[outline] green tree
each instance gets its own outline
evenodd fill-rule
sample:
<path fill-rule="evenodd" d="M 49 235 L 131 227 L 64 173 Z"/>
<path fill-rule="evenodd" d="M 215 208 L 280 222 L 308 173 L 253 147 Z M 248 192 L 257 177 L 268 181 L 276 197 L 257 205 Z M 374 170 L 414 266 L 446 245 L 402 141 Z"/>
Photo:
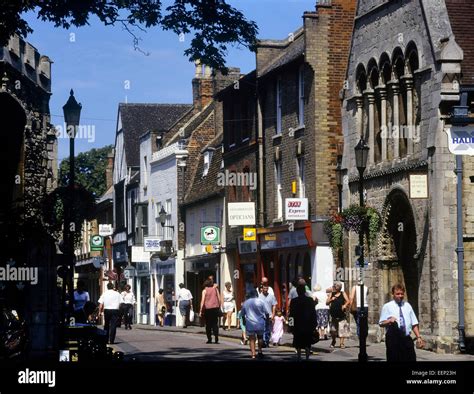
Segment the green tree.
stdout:
<path fill-rule="evenodd" d="M 33 31 L 23 16 L 28 12 L 36 12 L 39 20 L 55 23 L 54 27 L 62 27 L 67 29 L 73 26 L 80 27 L 89 24 L 90 15 L 95 15 L 105 25 L 121 24 L 133 36 L 135 49 L 140 50 L 138 45 L 139 39 L 134 32 L 136 28 L 142 30 L 155 26 L 159 26 L 165 30 L 171 30 L 178 34 L 193 34 L 190 47 L 184 51 L 191 61 L 199 59 L 204 63 L 212 67 L 226 71 L 224 58 L 227 50 L 227 44 L 239 44 L 253 50 L 258 29 L 254 21 L 248 21 L 241 12 L 229 5 L 223 0 L 176 0 L 163 11 L 162 6 L 162 0 L 10 0 L 3 0 L 0 9 L 0 45 L 5 46 L 11 36 L 15 33 L 24 38 Z"/>
<path fill-rule="evenodd" d="M 96 149 L 92 149 L 86 152 L 79 153 L 75 158 L 75 183 L 83 187 L 97 198 L 104 194 L 106 190 L 106 176 L 107 156 L 113 148 L 112 144 L 104 147 Z M 59 172 L 59 186 L 67 186 L 69 179 L 69 158 L 61 161 Z"/>

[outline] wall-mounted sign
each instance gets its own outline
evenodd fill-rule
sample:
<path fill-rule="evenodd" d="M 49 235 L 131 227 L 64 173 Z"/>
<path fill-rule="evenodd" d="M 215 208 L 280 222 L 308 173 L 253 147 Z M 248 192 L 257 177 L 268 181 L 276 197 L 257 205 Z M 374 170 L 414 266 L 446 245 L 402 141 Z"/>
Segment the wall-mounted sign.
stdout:
<path fill-rule="evenodd" d="M 161 251 L 161 247 L 160 245 L 161 239 L 156 237 L 150 237 L 152 236 L 148 237 L 144 237 L 144 251 L 147 252 L 159 252 Z"/>
<path fill-rule="evenodd" d="M 459 155 L 474 155 L 474 126 L 452 126 L 452 127 L 444 129 L 448 136 L 448 146 L 449 150 L 452 154 Z"/>
<path fill-rule="evenodd" d="M 252 228 L 244 227 L 243 232 L 243 240 L 246 241 L 256 241 L 256 228 Z"/>
<path fill-rule="evenodd" d="M 255 208 L 255 202 L 247 202 L 243 203 L 227 203 L 228 215 L 228 223 L 230 226 L 251 225 L 256 225 Z"/>
<path fill-rule="evenodd" d="M 215 244 L 219 244 L 220 242 L 220 230 L 218 227 L 214 226 L 206 226 L 201 228 L 201 244 L 204 245 Z"/>
<path fill-rule="evenodd" d="M 99 224 L 99 235 L 104 236 L 109 236 L 113 235 L 113 228 L 111 224 Z"/>
<path fill-rule="evenodd" d="M 428 179 L 427 174 L 409 174 L 409 194 L 411 199 L 428 199 Z"/>
<path fill-rule="evenodd" d="M 90 239 L 90 243 L 91 251 L 102 251 L 103 249 L 104 244 L 103 237 L 99 235 L 91 235 Z"/>
<path fill-rule="evenodd" d="M 308 198 L 285 198 L 285 220 L 308 220 Z"/>
<path fill-rule="evenodd" d="M 134 263 L 143 262 L 149 262 L 150 260 L 150 252 L 144 251 L 144 247 L 138 246 L 132 246 L 131 250 L 132 252 L 132 260 L 130 260 Z"/>

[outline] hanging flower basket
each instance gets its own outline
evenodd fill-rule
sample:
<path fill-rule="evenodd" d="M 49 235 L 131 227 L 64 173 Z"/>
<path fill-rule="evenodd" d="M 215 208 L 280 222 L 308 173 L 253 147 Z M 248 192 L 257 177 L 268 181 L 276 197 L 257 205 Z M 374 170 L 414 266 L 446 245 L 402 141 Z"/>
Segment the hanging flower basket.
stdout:
<path fill-rule="evenodd" d="M 377 210 L 371 207 L 361 207 L 357 205 L 352 205 L 343 210 L 341 214 L 335 214 L 325 223 L 324 228 L 330 242 L 330 246 L 334 249 L 342 248 L 343 230 L 354 232 L 358 234 L 362 233 L 367 235 L 368 239 L 367 239 L 369 246 L 376 238 L 381 226 L 381 218 Z"/>

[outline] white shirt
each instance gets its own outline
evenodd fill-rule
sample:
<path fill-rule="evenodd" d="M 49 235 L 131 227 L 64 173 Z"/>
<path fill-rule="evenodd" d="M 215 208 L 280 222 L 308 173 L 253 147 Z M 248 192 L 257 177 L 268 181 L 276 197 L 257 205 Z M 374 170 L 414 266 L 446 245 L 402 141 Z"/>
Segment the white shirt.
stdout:
<path fill-rule="evenodd" d="M 405 321 L 405 325 L 406 335 L 409 336 L 413 326 L 419 324 L 412 307 L 408 302 L 403 301 L 401 307 L 403 315 Z M 395 317 L 398 324 L 400 325 L 400 308 L 398 304 L 393 300 L 383 306 L 379 322 L 379 324 L 383 321 L 388 320 L 391 316 Z M 388 328 L 386 326 L 386 331 Z"/>
<path fill-rule="evenodd" d="M 124 291 L 121 294 L 122 298 L 122 302 L 126 304 L 135 304 L 136 300 L 135 301 L 135 297 L 132 291 L 128 292 Z"/>
<path fill-rule="evenodd" d="M 275 296 L 274 295 L 274 291 L 272 287 L 268 286 L 268 294 Z M 259 288 L 256 288 L 257 292 L 259 295 L 262 294 L 259 290 Z"/>
<path fill-rule="evenodd" d="M 188 289 L 184 288 L 180 288 L 178 291 L 178 301 L 188 301 L 192 299 L 193 299 L 191 292 Z"/>
<path fill-rule="evenodd" d="M 272 314 L 273 306 L 277 305 L 277 301 L 273 294 L 268 293 L 266 296 L 265 296 L 262 291 L 259 296 L 258 299 L 262 300 L 265 304 L 265 306 L 267 313 L 271 316 Z"/>
<path fill-rule="evenodd" d="M 111 290 L 107 289 L 101 296 L 98 301 L 100 303 L 104 305 L 104 309 L 109 309 L 118 310 L 121 302 L 122 302 L 122 298 L 121 294 L 114 290 Z"/>
<path fill-rule="evenodd" d="M 326 292 L 321 290 L 313 293 L 313 300 L 315 296 L 318 301 L 318 302 L 315 308 L 317 310 L 329 309 L 329 305 L 326 304 L 327 299 L 328 295 Z"/>
<path fill-rule="evenodd" d="M 360 292 L 360 286 L 358 285 L 356 285 L 356 304 L 357 308 L 359 308 L 361 307 Z M 367 307 L 368 307 L 368 287 L 364 285 L 364 306 Z"/>

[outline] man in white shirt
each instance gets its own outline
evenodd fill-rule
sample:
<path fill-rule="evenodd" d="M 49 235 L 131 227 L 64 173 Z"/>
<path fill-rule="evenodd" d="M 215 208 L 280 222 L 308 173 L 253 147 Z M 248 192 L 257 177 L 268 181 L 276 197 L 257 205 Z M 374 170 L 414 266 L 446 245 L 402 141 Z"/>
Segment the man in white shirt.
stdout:
<path fill-rule="evenodd" d="M 122 299 L 121 294 L 114 290 L 113 291 L 114 287 L 113 283 L 107 283 L 107 289 L 101 296 L 98 301 L 99 303 L 99 315 L 104 314 L 104 329 L 107 333 L 107 337 L 110 344 L 114 344 L 115 340 L 117 323 L 119 316 L 119 310 Z"/>
<path fill-rule="evenodd" d="M 277 301 L 274 295 L 269 293 L 269 287 L 264 285 L 260 294 L 258 298 L 264 302 L 266 309 L 266 317 L 265 328 L 263 338 L 263 343 L 264 347 L 268 347 L 272 330 L 272 322 L 274 318 L 276 309 Z"/>
<path fill-rule="evenodd" d="M 192 308 L 192 300 L 193 298 L 191 292 L 185 288 L 183 283 L 180 283 L 178 293 L 178 304 L 183 323 L 183 328 L 187 328 L 189 322 L 189 318 L 190 312 Z"/>
<path fill-rule="evenodd" d="M 392 292 L 393 300 L 387 303 L 383 306 L 379 322 L 379 325 L 386 328 L 386 349 L 387 361 L 416 361 L 416 355 L 413 343 L 410 334 L 412 330 L 416 336 L 417 346 L 422 349 L 424 344 L 419 332 L 418 321 L 410 304 L 404 301 L 405 288 L 402 284 L 397 284 L 392 287 Z"/>

